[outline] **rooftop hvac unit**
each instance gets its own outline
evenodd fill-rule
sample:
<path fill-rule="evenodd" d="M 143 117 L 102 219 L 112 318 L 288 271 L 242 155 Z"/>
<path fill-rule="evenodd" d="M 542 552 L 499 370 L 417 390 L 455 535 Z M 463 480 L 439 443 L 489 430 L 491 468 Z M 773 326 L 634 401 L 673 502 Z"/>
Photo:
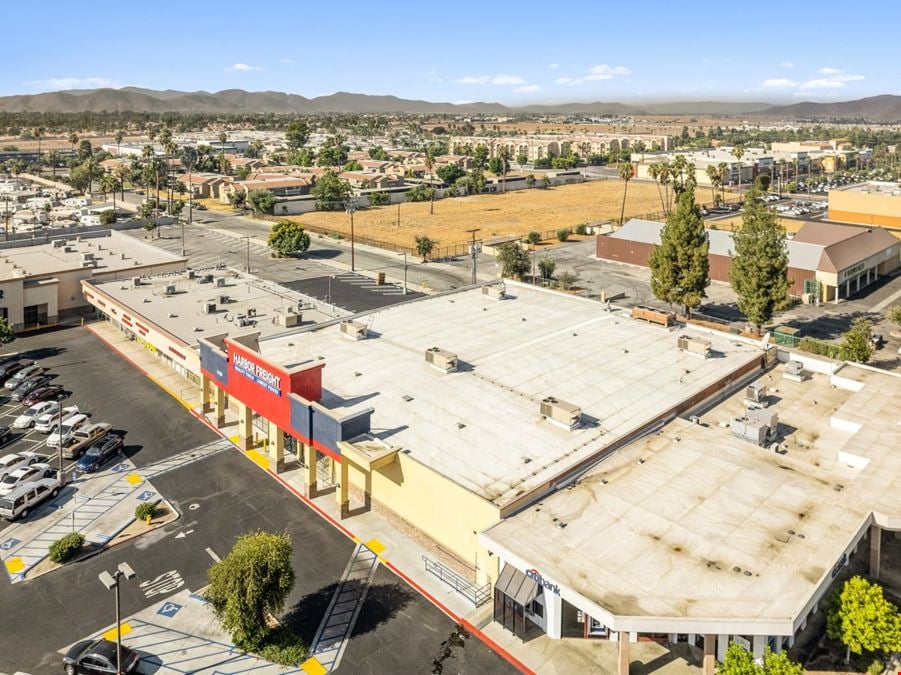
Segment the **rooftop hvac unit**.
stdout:
<path fill-rule="evenodd" d="M 490 298 L 500 300 L 504 299 L 506 297 L 505 292 L 505 286 L 502 284 L 498 285 L 487 285 L 482 287 L 482 294 Z"/>
<path fill-rule="evenodd" d="M 233 321 L 236 326 L 243 327 L 250 325 L 252 325 L 252 322 L 248 321 L 247 317 L 243 314 L 239 314 L 234 317 Z"/>
<path fill-rule="evenodd" d="M 437 347 L 433 347 L 426 350 L 425 355 L 426 362 L 433 367 L 445 373 L 455 372 L 458 367 L 458 359 L 457 355 L 446 350 Z"/>
<path fill-rule="evenodd" d="M 213 275 L 211 274 L 206 274 L 202 276 L 201 276 L 199 280 L 199 283 L 212 283 L 213 279 Z"/>
<path fill-rule="evenodd" d="M 783 378 L 786 379 L 801 382 L 805 379 L 805 375 L 803 363 L 795 360 L 788 361 L 784 367 Z"/>
<path fill-rule="evenodd" d="M 86 252 L 81 254 L 81 258 L 82 262 L 91 261 L 94 259 L 94 255 L 95 254 Z"/>
<path fill-rule="evenodd" d="M 71 253 L 75 250 L 72 247 L 67 245 L 63 247 L 63 252 L 66 253 Z"/>
<path fill-rule="evenodd" d="M 247 316 L 252 318 L 257 316 L 257 310 L 254 308 L 248 308 L 247 311 Z"/>
<path fill-rule="evenodd" d="M 277 318 L 278 324 L 282 327 L 289 328 L 298 326 L 302 321 L 302 314 L 297 312 L 292 312 L 281 312 L 277 314 Z"/>
<path fill-rule="evenodd" d="M 65 242 L 66 241 L 57 239 L 53 241 L 53 248 L 61 248 L 65 246 Z"/>
<path fill-rule="evenodd" d="M 220 305 L 224 305 L 229 303 L 230 301 L 230 297 L 226 295 L 219 295 L 218 298 L 218 302 Z"/>
<path fill-rule="evenodd" d="M 203 304 L 203 314 L 213 314 L 216 312 L 217 306 L 215 302 L 210 301 Z"/>
<path fill-rule="evenodd" d="M 164 290 L 164 295 L 169 296 L 174 295 L 176 291 L 176 287 L 173 285 L 167 285 Z"/>
<path fill-rule="evenodd" d="M 343 321 L 340 325 L 340 330 L 343 336 L 353 340 L 361 340 L 366 338 L 368 333 L 367 326 L 361 323 L 350 321 Z"/>
<path fill-rule="evenodd" d="M 711 345 L 710 341 L 699 338 L 682 335 L 677 338 L 677 345 L 679 349 L 685 352 L 707 358 L 711 350 Z"/>
<path fill-rule="evenodd" d="M 188 280 L 192 280 L 195 278 L 196 274 L 194 270 L 189 268 L 186 272 L 186 277 Z"/>
<path fill-rule="evenodd" d="M 136 288 L 140 286 L 141 286 L 141 278 L 139 277 L 132 277 L 131 282 L 132 287 Z"/>
<path fill-rule="evenodd" d="M 578 427 L 581 421 L 581 408 L 575 405 L 552 397 L 547 397 L 540 402 L 540 414 L 551 423 L 569 430 L 572 430 Z"/>
<path fill-rule="evenodd" d="M 223 287 L 226 285 L 226 281 L 224 277 L 220 277 L 216 279 L 216 284 L 215 282 L 216 287 Z"/>
<path fill-rule="evenodd" d="M 743 417 L 734 418 L 730 424 L 731 431 L 735 437 L 763 447 L 776 440 L 778 425 L 778 416 L 775 411 L 758 409 L 748 409 Z"/>
<path fill-rule="evenodd" d="M 81 263 L 81 267 L 84 268 L 91 268 L 96 266 L 96 263 L 92 260 L 82 260 Z"/>
<path fill-rule="evenodd" d="M 745 390 L 745 403 L 750 406 L 757 407 L 767 407 L 768 403 L 767 398 L 767 387 L 764 383 L 756 382 L 747 386 Z"/>

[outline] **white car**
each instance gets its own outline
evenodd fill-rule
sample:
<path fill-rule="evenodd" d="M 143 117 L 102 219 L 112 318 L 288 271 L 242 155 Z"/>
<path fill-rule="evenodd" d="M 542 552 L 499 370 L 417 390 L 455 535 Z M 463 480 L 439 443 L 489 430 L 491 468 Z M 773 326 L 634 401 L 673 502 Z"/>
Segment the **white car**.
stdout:
<path fill-rule="evenodd" d="M 45 413 L 35 420 L 34 427 L 36 431 L 47 434 L 56 431 L 59 424 L 59 412 L 58 408 L 50 412 Z M 72 406 L 64 407 L 62 411 L 63 425 L 72 417 L 79 413 L 78 406 Z"/>
<path fill-rule="evenodd" d="M 47 446 L 57 448 L 62 445 L 65 446 L 74 436 L 75 431 L 87 424 L 89 420 L 87 415 L 79 413 L 71 416 L 63 421 L 62 428 L 55 431 L 49 435 L 46 442 Z"/>
<path fill-rule="evenodd" d="M 9 473 L 23 466 L 29 466 L 39 462 L 45 458 L 33 452 L 29 452 L 12 453 L 0 458 L 0 480 Z"/>
<path fill-rule="evenodd" d="M 44 463 L 35 463 L 35 464 L 18 468 L 5 476 L 0 482 L 0 498 L 14 490 L 19 486 L 45 478 L 50 478 L 56 475 L 56 470 Z"/>
<path fill-rule="evenodd" d="M 35 363 L 20 370 L 5 383 L 5 387 L 8 391 L 14 389 L 25 380 L 35 375 L 42 373 L 44 369 Z"/>
<path fill-rule="evenodd" d="M 8 520 L 14 520 L 20 517 L 27 517 L 28 513 L 38 506 L 48 498 L 54 498 L 58 495 L 61 488 L 61 481 L 56 477 L 51 477 L 24 484 L 13 490 L 0 499 L 0 516 Z"/>
<path fill-rule="evenodd" d="M 34 404 L 27 409 L 12 422 L 12 429 L 24 429 L 32 427 L 37 419 L 43 415 L 57 412 L 58 408 L 58 403 L 53 401 L 45 401 Z"/>

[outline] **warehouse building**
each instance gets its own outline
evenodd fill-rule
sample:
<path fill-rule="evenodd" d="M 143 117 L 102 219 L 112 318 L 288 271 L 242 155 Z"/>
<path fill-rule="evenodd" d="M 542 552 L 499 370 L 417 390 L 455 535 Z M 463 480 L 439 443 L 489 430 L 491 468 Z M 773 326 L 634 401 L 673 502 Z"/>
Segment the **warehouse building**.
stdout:
<path fill-rule="evenodd" d="M 858 292 L 882 276 L 891 273 L 901 265 L 901 242 L 890 234 L 877 228 L 863 228 L 810 221 L 804 224 L 794 236 L 787 240 L 789 295 L 802 298 L 806 302 L 837 302 Z M 633 218 L 621 228 L 611 233 L 597 237 L 597 258 L 647 267 L 652 248 L 659 244 L 664 223 Z M 734 244 L 731 231 L 707 230 L 709 245 L 709 275 L 712 280 L 728 282 Z"/>
<path fill-rule="evenodd" d="M 901 237 L 901 186 L 897 183 L 872 181 L 864 185 L 840 190 L 830 190 L 828 194 L 828 216 L 830 220 L 861 225 L 891 228 L 897 231 L 896 236 Z"/>

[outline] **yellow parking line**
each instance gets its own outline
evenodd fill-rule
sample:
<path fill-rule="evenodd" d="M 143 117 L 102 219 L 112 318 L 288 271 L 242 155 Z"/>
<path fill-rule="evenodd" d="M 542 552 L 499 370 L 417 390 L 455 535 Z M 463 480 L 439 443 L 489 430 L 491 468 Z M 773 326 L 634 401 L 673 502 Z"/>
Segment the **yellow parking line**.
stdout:
<path fill-rule="evenodd" d="M 324 675 L 328 672 L 324 666 L 319 661 L 316 657 L 311 657 L 301 664 L 300 667 L 307 675 Z"/>
<path fill-rule="evenodd" d="M 111 629 L 104 633 L 102 637 L 110 641 L 115 641 L 117 637 L 117 632 L 116 627 L 111 628 Z M 124 622 L 120 624 L 121 630 L 121 635 L 124 636 L 128 634 L 133 630 L 131 626 L 128 622 Z"/>
<path fill-rule="evenodd" d="M 245 451 L 245 454 L 255 463 L 263 469 L 268 470 L 268 459 L 261 453 L 252 449 Z"/>
<path fill-rule="evenodd" d="M 366 542 L 365 546 L 374 553 L 378 555 L 385 551 L 386 546 L 376 539 L 374 538 Z"/>

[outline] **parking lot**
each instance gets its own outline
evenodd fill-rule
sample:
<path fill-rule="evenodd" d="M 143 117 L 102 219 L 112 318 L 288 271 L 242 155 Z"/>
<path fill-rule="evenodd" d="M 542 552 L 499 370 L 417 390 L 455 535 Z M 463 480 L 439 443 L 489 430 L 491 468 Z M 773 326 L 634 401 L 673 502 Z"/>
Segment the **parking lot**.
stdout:
<path fill-rule="evenodd" d="M 139 470 L 150 473 L 168 459 L 173 466 L 153 477 L 153 485 L 180 514 L 180 518 L 156 530 L 49 573 L 14 585 L 0 578 L 0 604 L 4 609 L 4 626 L 0 659 L 0 672 L 48 673 L 62 671 L 59 650 L 114 623 L 113 598 L 98 581 L 98 574 L 126 560 L 139 575 L 121 588 L 123 617 L 137 613 L 182 590 L 196 591 L 206 586 L 206 574 L 215 557 L 227 555 L 237 535 L 253 530 L 286 531 L 292 536 L 297 581 L 281 620 L 308 642 L 312 641 L 356 545 L 347 537 L 290 494 L 236 450 L 217 452 L 178 466 L 175 455 L 218 438 L 182 406 L 81 327 L 20 339 L 11 345 L 26 356 L 40 359 L 73 393 L 71 400 L 127 433 L 126 449 Z M 337 672 L 432 672 L 436 659 L 447 673 L 515 672 L 507 662 L 476 637 L 461 635 L 453 621 L 387 569 L 378 567 Z M 10 451 L 33 444 L 20 437 L 4 450 Z"/>

